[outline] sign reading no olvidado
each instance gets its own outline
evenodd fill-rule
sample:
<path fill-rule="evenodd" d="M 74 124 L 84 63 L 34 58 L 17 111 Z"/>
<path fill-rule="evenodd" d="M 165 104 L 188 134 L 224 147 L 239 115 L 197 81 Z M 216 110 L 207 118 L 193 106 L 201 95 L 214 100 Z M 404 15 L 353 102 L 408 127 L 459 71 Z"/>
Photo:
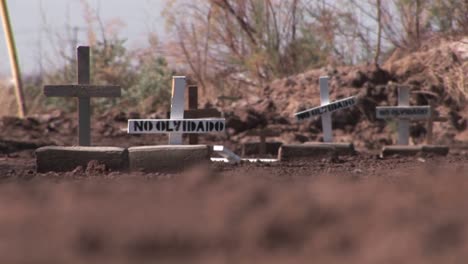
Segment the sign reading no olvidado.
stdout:
<path fill-rule="evenodd" d="M 376 112 L 377 110 L 377 118 L 382 119 L 404 119 L 419 120 L 423 120 L 427 119 L 431 117 L 431 110 L 430 106 L 397 106 L 395 107 L 377 107 Z"/>
<path fill-rule="evenodd" d="M 357 96 L 347 98 L 343 99 L 321 106 L 309 109 L 295 114 L 296 117 L 299 121 L 317 116 L 322 115 L 329 112 L 334 112 L 343 109 L 351 107 L 357 104 Z"/>
<path fill-rule="evenodd" d="M 160 119 L 156 120 L 152 119 L 129 119 L 128 122 L 128 134 L 147 134 L 170 133 L 201 134 L 199 133 L 217 133 L 225 131 L 225 119 Z"/>

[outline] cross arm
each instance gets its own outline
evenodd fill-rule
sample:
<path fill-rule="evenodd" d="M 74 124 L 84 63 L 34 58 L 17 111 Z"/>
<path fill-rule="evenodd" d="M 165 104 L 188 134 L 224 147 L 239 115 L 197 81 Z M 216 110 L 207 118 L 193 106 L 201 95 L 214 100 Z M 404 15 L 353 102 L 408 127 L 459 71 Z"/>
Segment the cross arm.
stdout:
<path fill-rule="evenodd" d="M 184 113 L 184 118 L 216 118 L 214 117 L 219 118 L 223 115 L 218 110 L 213 108 L 208 108 L 210 109 L 201 109 L 185 110 Z"/>
<path fill-rule="evenodd" d="M 278 131 L 271 129 L 267 128 L 263 128 L 265 129 L 261 129 L 249 130 L 247 133 L 248 136 L 258 136 L 271 137 L 275 137 L 280 136 L 281 133 Z"/>
<path fill-rule="evenodd" d="M 121 91 L 120 86 L 114 86 L 110 85 L 108 86 L 86 85 L 45 85 L 44 88 L 44 95 L 48 97 L 121 97 Z"/>

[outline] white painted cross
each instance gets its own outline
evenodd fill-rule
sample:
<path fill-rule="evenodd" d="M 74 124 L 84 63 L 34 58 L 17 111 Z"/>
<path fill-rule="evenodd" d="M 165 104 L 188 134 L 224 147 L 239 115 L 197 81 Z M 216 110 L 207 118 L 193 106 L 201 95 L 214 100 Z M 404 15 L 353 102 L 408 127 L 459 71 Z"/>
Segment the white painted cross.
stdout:
<path fill-rule="evenodd" d="M 333 112 L 351 107 L 357 104 L 357 98 L 358 97 L 354 96 L 339 100 L 330 103 L 329 97 L 328 76 L 324 76 L 319 78 L 320 90 L 320 94 L 321 106 L 310 109 L 294 114 L 298 121 L 300 121 L 318 116 L 321 116 L 322 121 L 323 135 L 323 140 L 328 143 L 333 142 L 332 123 L 332 119 L 331 115 Z"/>
<path fill-rule="evenodd" d="M 409 106 L 409 86 L 400 86 L 398 93 L 398 106 L 394 107 L 376 107 L 376 115 L 378 119 L 398 119 L 398 145 L 409 145 L 410 131 L 410 120 L 426 120 L 431 118 L 431 106 Z"/>
<path fill-rule="evenodd" d="M 186 83 L 186 78 L 181 76 L 173 77 L 171 106 L 170 119 L 132 119 L 128 120 L 127 134 L 153 134 L 164 133 L 169 134 L 169 145 L 183 145 L 182 134 L 218 133 L 225 131 L 225 119 L 221 118 L 188 119 L 184 119 L 184 99 Z"/>

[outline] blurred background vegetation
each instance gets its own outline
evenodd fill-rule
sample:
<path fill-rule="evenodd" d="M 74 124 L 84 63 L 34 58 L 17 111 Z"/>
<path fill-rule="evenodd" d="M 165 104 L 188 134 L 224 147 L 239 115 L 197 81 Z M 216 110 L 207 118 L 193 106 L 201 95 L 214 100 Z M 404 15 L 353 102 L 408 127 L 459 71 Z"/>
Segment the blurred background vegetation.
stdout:
<path fill-rule="evenodd" d="M 340 0 L 205 0 L 201 1 L 181 0 L 167 1 L 163 14 L 168 34 L 164 41 L 160 41 L 155 33 L 149 34 L 147 47 L 129 51 L 115 21 L 102 21 L 98 11 L 92 9 L 86 0 L 80 0 L 83 7 L 83 16 L 87 23 L 88 42 L 92 49 L 92 82 L 96 84 L 115 84 L 123 87 L 123 97 L 117 100 L 97 99 L 96 107 L 98 111 L 106 111 L 117 105 L 123 109 L 149 113 L 168 106 L 169 102 L 171 79 L 173 74 L 190 76 L 191 80 L 199 85 L 201 96 L 214 99 L 219 96 L 239 97 L 246 93 L 256 93 L 272 80 L 300 73 L 317 67 L 365 64 L 380 65 L 390 58 L 418 50 L 440 39 L 456 39 L 468 35 L 468 2 L 456 0 Z M 28 105 L 31 112 L 41 111 L 44 107 L 72 109 L 76 107 L 72 100 L 56 99 L 44 99 L 40 88 L 44 84 L 62 84 L 75 82 L 76 61 L 67 44 L 62 42 L 64 38 L 50 36 L 57 39 L 57 48 L 63 61 L 62 66 L 57 69 L 45 72 L 39 76 L 30 76 L 25 80 Z"/>

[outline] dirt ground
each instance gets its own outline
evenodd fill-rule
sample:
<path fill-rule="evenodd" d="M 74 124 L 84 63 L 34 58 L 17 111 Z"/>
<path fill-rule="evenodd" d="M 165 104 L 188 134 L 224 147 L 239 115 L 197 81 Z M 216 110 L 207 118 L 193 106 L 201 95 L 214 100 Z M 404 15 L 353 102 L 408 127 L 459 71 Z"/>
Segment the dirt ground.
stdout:
<path fill-rule="evenodd" d="M 35 174 L 33 150 L 4 154 L 0 159 L 0 263 L 360 263 L 464 263 L 468 255 L 468 212 L 466 202 L 468 198 L 468 155 L 461 153 L 447 157 L 395 157 L 383 160 L 372 154 L 363 154 L 349 158 L 307 160 L 288 163 L 227 165 L 219 163 L 199 166 L 178 174 L 153 174 L 110 172 L 95 163 L 68 173 Z"/>

